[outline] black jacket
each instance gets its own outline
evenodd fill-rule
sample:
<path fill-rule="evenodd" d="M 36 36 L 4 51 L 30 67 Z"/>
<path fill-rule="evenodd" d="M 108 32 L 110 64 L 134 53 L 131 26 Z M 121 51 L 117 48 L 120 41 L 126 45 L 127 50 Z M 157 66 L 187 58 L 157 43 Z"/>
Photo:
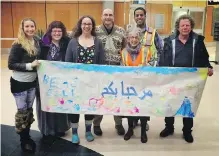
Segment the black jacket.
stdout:
<path fill-rule="evenodd" d="M 60 41 L 59 46 L 60 44 L 60 51 L 62 54 L 62 59 L 63 63 L 65 61 L 65 57 L 68 44 L 70 40 L 70 38 L 68 37 L 63 37 Z M 41 41 L 41 50 L 40 57 L 39 59 L 43 60 L 47 60 L 47 56 L 50 48 L 49 45 L 47 45 Z"/>
<path fill-rule="evenodd" d="M 195 39 L 194 56 L 194 62 L 193 67 L 207 67 L 212 68 L 209 61 L 209 56 L 206 48 L 204 42 L 204 36 L 199 35 L 195 33 L 192 31 L 190 34 L 193 39 Z M 175 33 L 164 39 L 164 45 L 163 52 L 162 52 L 159 64 L 159 66 L 170 66 L 168 67 L 174 66 L 172 62 L 173 60 L 173 53 L 172 40 L 176 39 L 179 36 L 177 35 L 179 34 Z"/>
<path fill-rule="evenodd" d="M 35 68 L 31 71 L 26 70 L 26 63 L 31 63 L 35 60 L 39 58 L 40 50 L 39 40 L 35 38 L 34 38 L 37 44 L 37 46 L 38 52 L 36 56 L 30 56 L 27 52 L 22 46 L 21 44 L 13 44 L 11 49 L 10 52 L 8 60 L 8 68 L 11 70 L 26 72 L 36 72 L 36 68 Z"/>

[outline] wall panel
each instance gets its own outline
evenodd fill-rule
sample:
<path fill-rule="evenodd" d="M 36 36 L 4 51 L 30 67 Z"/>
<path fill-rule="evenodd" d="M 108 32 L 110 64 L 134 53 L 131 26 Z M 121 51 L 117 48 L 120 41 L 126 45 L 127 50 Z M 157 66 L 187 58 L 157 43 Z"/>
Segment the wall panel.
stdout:
<path fill-rule="evenodd" d="M 126 26 L 129 22 L 129 14 L 130 6 L 130 2 L 114 2 L 114 12 L 115 24 L 121 27 L 126 28 Z"/>
<path fill-rule="evenodd" d="M 95 3 L 79 3 L 79 18 L 85 15 L 89 15 L 93 17 L 95 19 L 96 25 L 98 25 L 102 23 L 101 21 L 102 9 L 102 2 L 97 2 Z"/>
<path fill-rule="evenodd" d="M 33 18 L 36 22 L 38 30 L 39 29 L 41 29 L 45 31 L 46 27 L 45 8 L 45 3 L 27 3 L 29 2 L 22 3 L 16 2 L 12 2 L 12 11 L 14 27 L 14 36 L 16 37 L 18 32 L 18 28 L 20 23 L 22 19 L 29 17 Z"/>
<path fill-rule="evenodd" d="M 2 2 L 1 5 L 1 24 L 2 22 L 1 27 L 1 38 L 12 38 L 14 37 L 13 32 L 13 25 L 12 16 L 11 3 L 9 2 Z M 1 46 L 2 48 L 6 48 L 11 47 L 11 45 L 13 41 L 3 40 L 1 40 Z"/>
<path fill-rule="evenodd" d="M 72 4 L 64 4 L 48 3 L 47 5 L 46 3 L 46 8 L 47 22 L 48 26 L 52 21 L 57 20 L 59 20 L 63 22 L 66 27 L 67 31 L 71 31 L 72 29 L 76 24 L 77 23 L 79 14 L 78 13 L 78 3 Z"/>
<path fill-rule="evenodd" d="M 164 16 L 164 25 L 163 29 L 159 29 L 157 30 L 159 34 L 163 34 L 167 35 L 171 33 L 171 28 L 172 12 L 172 5 L 170 4 L 151 4 L 150 13 L 151 22 L 150 25 L 151 26 L 154 28 L 155 28 L 155 18 L 156 14 L 163 14 Z"/>
<path fill-rule="evenodd" d="M 206 17 L 205 30 L 205 34 L 204 32 L 205 36 L 205 41 L 208 42 L 212 42 L 213 41 L 213 37 L 211 33 L 212 31 L 212 25 L 213 15 L 213 11 L 214 7 L 212 6 L 208 6 L 207 9 Z"/>

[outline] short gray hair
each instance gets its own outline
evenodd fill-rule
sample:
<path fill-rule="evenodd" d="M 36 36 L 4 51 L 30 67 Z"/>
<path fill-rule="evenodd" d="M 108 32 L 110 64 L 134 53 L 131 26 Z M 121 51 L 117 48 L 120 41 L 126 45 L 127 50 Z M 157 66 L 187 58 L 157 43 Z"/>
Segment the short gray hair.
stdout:
<path fill-rule="evenodd" d="M 133 27 L 128 28 L 126 35 L 128 37 L 130 36 L 128 35 L 135 34 L 140 38 L 141 30 L 141 29 L 135 26 L 131 26 Z"/>

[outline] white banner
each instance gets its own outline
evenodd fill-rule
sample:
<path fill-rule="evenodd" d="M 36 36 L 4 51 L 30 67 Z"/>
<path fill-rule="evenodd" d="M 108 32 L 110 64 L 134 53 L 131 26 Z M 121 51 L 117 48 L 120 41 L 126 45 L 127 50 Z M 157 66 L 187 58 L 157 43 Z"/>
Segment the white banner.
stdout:
<path fill-rule="evenodd" d="M 194 117 L 199 105 L 207 77 L 207 68 L 179 68 L 157 67 L 132 67 L 100 65 L 77 64 L 64 62 L 42 61 L 38 70 L 38 74 L 40 89 L 41 102 L 43 111 L 76 114 L 105 114 L 127 116 L 177 116 Z"/>

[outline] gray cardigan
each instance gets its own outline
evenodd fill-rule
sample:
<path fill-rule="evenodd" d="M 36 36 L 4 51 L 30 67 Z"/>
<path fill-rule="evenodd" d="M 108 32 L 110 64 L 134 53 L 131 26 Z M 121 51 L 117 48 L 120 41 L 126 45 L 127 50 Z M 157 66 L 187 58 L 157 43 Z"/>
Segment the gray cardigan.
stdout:
<path fill-rule="evenodd" d="M 77 38 L 73 38 L 69 43 L 67 49 L 65 58 L 65 62 L 72 62 L 77 63 L 78 54 L 79 54 L 77 47 L 78 47 L 78 40 Z M 105 52 L 102 44 L 100 40 L 95 37 L 94 42 L 95 48 L 95 52 L 94 57 L 93 64 L 105 64 Z"/>

